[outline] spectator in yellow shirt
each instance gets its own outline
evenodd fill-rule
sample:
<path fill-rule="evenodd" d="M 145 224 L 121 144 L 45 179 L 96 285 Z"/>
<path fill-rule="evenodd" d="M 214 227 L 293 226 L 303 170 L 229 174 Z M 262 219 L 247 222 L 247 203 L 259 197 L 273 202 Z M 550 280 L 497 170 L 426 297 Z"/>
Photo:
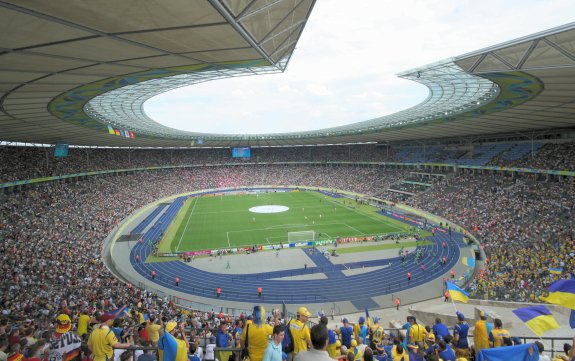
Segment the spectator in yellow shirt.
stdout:
<path fill-rule="evenodd" d="M 241 335 L 240 342 L 242 348 L 247 346 L 249 353 L 250 361 L 262 361 L 264 354 L 269 342 L 269 338 L 273 333 L 273 327 L 265 322 L 265 310 L 263 306 L 255 306 L 253 312 L 253 319 L 251 323 L 247 323 Z M 278 316 L 279 314 L 279 310 L 274 310 L 273 314 L 274 318 L 274 326 L 279 324 Z"/>
<path fill-rule="evenodd" d="M 94 330 L 90 335 L 88 341 L 88 346 L 92 353 L 94 361 L 103 361 L 112 360 L 114 353 L 113 348 L 127 348 L 132 345 L 133 340 L 131 337 L 127 343 L 120 343 L 110 328 L 110 327 L 114 321 L 114 314 L 102 314 L 100 317 L 100 327 Z"/>
<path fill-rule="evenodd" d="M 310 330 L 307 322 L 311 314 L 306 307 L 300 307 L 297 312 L 297 319 L 289 321 L 289 328 L 291 335 L 294 348 L 293 352 L 288 355 L 288 360 L 292 360 L 299 352 L 303 351 L 307 351 L 311 344 Z"/>
<path fill-rule="evenodd" d="M 160 324 L 156 323 L 155 317 L 151 316 L 146 327 L 146 330 L 148 334 L 148 339 L 151 343 L 152 341 L 153 346 L 157 347 L 159 338 L 160 338 L 159 332 L 160 330 L 163 326 L 163 322 L 160 318 L 159 323 Z"/>

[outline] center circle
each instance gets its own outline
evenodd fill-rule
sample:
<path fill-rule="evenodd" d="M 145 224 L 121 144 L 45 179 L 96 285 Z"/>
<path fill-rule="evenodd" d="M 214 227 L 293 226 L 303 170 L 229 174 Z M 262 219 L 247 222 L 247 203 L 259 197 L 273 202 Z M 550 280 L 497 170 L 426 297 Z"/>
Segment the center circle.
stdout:
<path fill-rule="evenodd" d="M 249 208 L 249 211 L 255 213 L 277 213 L 284 212 L 289 210 L 289 207 L 278 205 L 265 205 L 261 206 L 258 206 Z"/>

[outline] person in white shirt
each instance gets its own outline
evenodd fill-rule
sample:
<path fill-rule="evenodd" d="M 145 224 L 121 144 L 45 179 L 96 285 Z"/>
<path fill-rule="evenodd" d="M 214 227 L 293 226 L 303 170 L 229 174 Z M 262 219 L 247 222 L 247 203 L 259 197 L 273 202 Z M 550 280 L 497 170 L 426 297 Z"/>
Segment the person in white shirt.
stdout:
<path fill-rule="evenodd" d="M 328 331 L 325 325 L 320 323 L 312 327 L 310 331 L 310 336 L 312 345 L 312 349 L 308 351 L 302 351 L 298 353 L 294 359 L 294 361 L 334 361 L 330 357 L 327 351 L 327 347 L 329 339 Z"/>
<path fill-rule="evenodd" d="M 204 359 L 207 361 L 211 360 L 215 360 L 214 349 L 216 346 L 216 340 L 215 336 L 210 336 L 208 345 L 206 345 L 206 350 Z"/>

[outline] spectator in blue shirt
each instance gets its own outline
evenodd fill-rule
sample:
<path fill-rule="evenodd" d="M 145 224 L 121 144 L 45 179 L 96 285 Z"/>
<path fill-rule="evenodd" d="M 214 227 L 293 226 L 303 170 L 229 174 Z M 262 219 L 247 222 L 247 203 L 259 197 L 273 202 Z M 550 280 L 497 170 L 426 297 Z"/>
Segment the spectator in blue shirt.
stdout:
<path fill-rule="evenodd" d="M 351 346 L 351 340 L 353 332 L 353 328 L 349 325 L 348 321 L 345 317 L 343 320 L 344 325 L 337 330 L 337 333 L 341 335 L 341 341 L 342 345 L 344 345 L 349 349 Z"/>
<path fill-rule="evenodd" d="M 229 337 L 227 331 L 227 324 L 223 321 L 219 328 L 216 337 L 216 347 L 222 347 L 220 348 L 226 347 L 224 348 L 230 347 Z"/>
<path fill-rule="evenodd" d="M 470 353 L 468 340 L 469 324 L 465 320 L 465 316 L 460 312 L 456 312 L 458 323 L 454 327 L 454 332 L 453 343 L 455 347 L 455 352 L 457 357 L 470 358 Z"/>
<path fill-rule="evenodd" d="M 451 347 L 443 340 L 440 340 L 438 344 L 439 348 L 438 349 L 438 356 L 444 361 L 455 361 L 455 353 Z"/>
<path fill-rule="evenodd" d="M 447 327 L 443 324 L 440 318 L 436 318 L 432 329 L 434 334 L 435 334 L 436 340 L 438 342 L 442 339 L 444 339 L 446 335 L 449 335 L 449 331 Z"/>

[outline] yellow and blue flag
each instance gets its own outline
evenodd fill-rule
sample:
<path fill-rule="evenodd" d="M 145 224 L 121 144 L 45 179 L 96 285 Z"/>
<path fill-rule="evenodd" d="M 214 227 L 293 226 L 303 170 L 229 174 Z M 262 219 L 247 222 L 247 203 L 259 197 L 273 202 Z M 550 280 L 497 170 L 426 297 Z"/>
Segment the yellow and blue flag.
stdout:
<path fill-rule="evenodd" d="M 368 308 L 366 306 L 365 308 L 366 320 L 366 324 L 368 328 L 370 328 L 372 324 L 372 320 L 369 314 Z"/>
<path fill-rule="evenodd" d="M 474 259 L 475 258 L 469 257 L 463 257 L 462 259 L 462 263 L 467 266 L 473 268 L 475 264 Z"/>
<path fill-rule="evenodd" d="M 575 310 L 575 279 L 562 279 L 553 283 L 549 287 L 549 297 L 539 297 L 543 300 L 549 303 L 558 305 Z"/>
<path fill-rule="evenodd" d="M 539 337 L 544 333 L 551 330 L 561 328 L 557 322 L 550 311 L 544 306 L 533 306 L 531 307 L 526 307 L 517 309 L 512 311 L 519 319 Z"/>
<path fill-rule="evenodd" d="M 447 284 L 447 289 L 449 292 L 450 297 L 455 301 L 459 301 L 465 303 L 467 303 L 469 298 L 469 293 L 468 293 L 456 285 L 450 282 L 446 282 Z"/>
<path fill-rule="evenodd" d="M 561 267 L 557 267 L 559 268 L 550 268 L 548 269 L 551 274 L 561 275 L 563 271 L 563 268 Z"/>

